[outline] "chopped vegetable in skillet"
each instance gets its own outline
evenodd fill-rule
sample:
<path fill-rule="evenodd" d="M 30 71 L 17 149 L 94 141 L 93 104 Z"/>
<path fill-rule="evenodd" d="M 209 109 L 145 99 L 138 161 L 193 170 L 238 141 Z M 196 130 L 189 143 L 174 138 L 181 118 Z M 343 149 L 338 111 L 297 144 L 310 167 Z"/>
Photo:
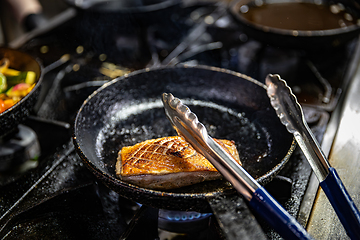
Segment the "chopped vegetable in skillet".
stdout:
<path fill-rule="evenodd" d="M 35 72 L 31 71 L 20 71 L 13 69 L 9 68 L 10 62 L 8 58 L 3 58 L 0 62 L 0 113 L 1 113 L 10 108 L 28 94 L 33 88 L 35 86 L 36 76 Z"/>

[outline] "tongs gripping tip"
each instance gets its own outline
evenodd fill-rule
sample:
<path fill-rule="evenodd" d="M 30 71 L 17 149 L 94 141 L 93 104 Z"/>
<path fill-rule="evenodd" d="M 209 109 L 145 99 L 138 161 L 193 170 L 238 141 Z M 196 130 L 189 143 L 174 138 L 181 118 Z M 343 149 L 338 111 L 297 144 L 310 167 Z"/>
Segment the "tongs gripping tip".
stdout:
<path fill-rule="evenodd" d="M 301 107 L 291 89 L 287 84 L 279 75 L 275 74 L 276 75 L 269 74 L 266 78 L 265 82 L 267 86 L 267 93 L 270 99 L 270 102 L 278 116 L 282 124 L 286 127 L 289 132 L 293 134 L 297 142 L 313 169 L 320 182 L 324 180 L 329 173 L 329 168 L 330 166 L 316 139 L 307 124 Z"/>
<path fill-rule="evenodd" d="M 259 184 L 236 162 L 232 156 L 221 148 L 209 135 L 204 125 L 199 121 L 197 117 L 186 105 L 182 104 L 181 100 L 168 93 L 164 93 L 162 98 L 166 114 L 171 123 L 180 136 L 184 137 L 186 141 L 190 143 L 194 148 L 210 161 L 219 172 L 223 174 L 225 178 L 229 180 L 238 191 L 246 198 L 250 200 L 254 191 L 259 187 Z"/>
<path fill-rule="evenodd" d="M 297 101 L 296 96 L 292 93 L 291 88 L 287 85 L 285 80 L 281 79 L 279 75 L 275 75 L 269 74 L 266 78 L 267 91 L 270 101 L 280 120 L 286 127 L 289 132 L 293 134 L 300 147 L 311 166 L 320 183 L 321 186 L 333 207 L 349 236 L 353 239 L 360 239 L 360 213 L 339 177 L 335 169 L 331 167 L 314 136 L 307 124 L 301 107 Z"/>

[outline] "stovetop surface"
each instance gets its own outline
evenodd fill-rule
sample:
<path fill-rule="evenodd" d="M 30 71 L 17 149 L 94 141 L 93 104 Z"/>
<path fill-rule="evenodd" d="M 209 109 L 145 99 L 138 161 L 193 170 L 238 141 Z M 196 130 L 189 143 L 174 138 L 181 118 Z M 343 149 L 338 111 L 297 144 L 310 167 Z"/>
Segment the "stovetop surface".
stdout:
<path fill-rule="evenodd" d="M 226 11 L 220 11 L 213 3 L 187 7 L 175 6 L 165 14 L 156 15 L 148 22 L 149 16 L 134 19 L 134 16 L 108 15 L 79 11 L 77 15 L 58 27 L 36 37 L 23 45 L 21 49 L 39 58 L 47 71 L 44 77 L 42 92 L 33 114 L 24 124 L 36 132 L 41 150 L 36 167 L 26 171 L 15 168 L 0 174 L 0 224 L 0 236 L 6 239 L 77 239 L 85 237 L 89 239 L 203 239 L 234 239 L 239 236 L 275 239 L 281 238 L 257 217 L 254 221 L 253 214 L 240 196 L 223 197 L 221 201 L 213 199 L 210 204 L 217 214 L 207 218 L 206 228 L 189 233 L 171 235 L 164 229 L 158 232 L 158 210 L 137 204 L 108 189 L 91 174 L 76 153 L 72 141 L 72 125 L 77 111 L 85 99 L 102 84 L 129 72 L 147 67 L 158 66 L 162 63 L 173 64 L 180 63 L 210 65 L 240 72 L 263 82 L 267 73 L 278 73 L 287 80 L 303 105 L 308 122 L 320 142 L 330 115 L 335 106 L 343 88 L 343 80 L 352 57 L 355 41 L 330 51 L 316 52 L 292 49 L 284 49 L 259 42 L 244 34 Z M 288 163 L 276 178 L 264 187 L 296 218 L 308 183 L 311 169 L 300 150 L 296 149 Z M 187 45 L 186 51 L 174 54 L 184 41 Z M 202 24 L 210 16 L 219 19 L 212 24 Z M 114 18 L 119 22 L 127 22 L 126 28 L 113 23 Z M 204 32 L 195 38 L 190 34 L 200 30 Z M 169 58 L 173 53 L 176 58 Z"/>

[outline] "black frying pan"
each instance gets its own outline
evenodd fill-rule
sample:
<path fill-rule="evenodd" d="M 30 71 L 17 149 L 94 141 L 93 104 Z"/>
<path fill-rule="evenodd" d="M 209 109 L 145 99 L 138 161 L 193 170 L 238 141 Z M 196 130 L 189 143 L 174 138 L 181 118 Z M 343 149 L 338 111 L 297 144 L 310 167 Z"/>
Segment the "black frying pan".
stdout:
<path fill-rule="evenodd" d="M 79 154 L 91 171 L 109 187 L 123 196 L 138 202 L 158 208 L 192 210 L 205 211 L 208 207 L 207 202 L 210 198 L 224 194 L 231 194 L 236 193 L 225 180 L 211 181 L 168 191 L 159 191 L 138 187 L 122 181 L 115 176 L 115 165 L 118 152 L 123 146 L 131 145 L 152 138 L 176 135 L 175 131 L 166 117 L 161 100 L 161 93 L 170 92 L 184 101 L 198 117 L 207 128 L 211 137 L 235 140 L 244 168 L 262 184 L 269 182 L 282 168 L 289 158 L 295 146 L 293 138 L 279 121 L 269 102 L 264 85 L 257 81 L 241 74 L 222 69 L 204 66 L 194 67 L 179 66 L 169 68 L 162 68 L 151 70 L 140 70 L 122 78 L 115 79 L 97 90 L 84 102 L 77 115 L 74 126 L 74 143 Z"/>
<path fill-rule="evenodd" d="M 40 88 L 42 79 L 42 67 L 37 60 L 28 54 L 20 51 L 8 48 L 0 48 L 0 59 L 7 57 L 10 61 L 10 68 L 22 71 L 35 71 L 37 78 L 37 82 L 34 88 L 23 98 L 17 103 L 13 106 L 0 114 L 0 137 L 5 135 L 13 130 L 17 125 L 25 120 L 33 109 L 33 108 L 36 103 L 38 96 L 40 92 Z"/>
<path fill-rule="evenodd" d="M 307 3 L 324 8 L 330 8 L 331 5 L 344 7 L 345 11 L 340 12 L 339 15 L 348 12 L 355 20 L 360 18 L 360 6 L 358 2 L 353 0 L 337 0 L 333 1 L 327 0 L 320 1 L 314 0 L 301 0 L 297 1 L 289 0 L 265 0 L 261 1 L 251 0 L 237 0 L 230 3 L 229 10 L 234 19 L 238 22 L 243 31 L 252 37 L 260 41 L 278 46 L 302 49 L 318 50 L 341 46 L 351 40 L 359 36 L 360 30 L 359 20 L 356 25 L 345 27 L 339 27 L 323 30 L 306 30 L 286 29 L 274 27 L 271 25 L 263 25 L 250 20 L 244 15 L 250 13 L 253 8 L 263 8 L 263 11 L 270 11 L 266 6 L 279 3 L 283 4 L 290 3 L 298 4 Z M 302 18 L 298 19 L 298 22 L 303 22 L 307 21 L 305 16 Z M 320 21 L 319 19 L 314 20 L 314 25 Z M 323 19 L 323 21 L 327 22 L 331 21 L 328 19 Z M 275 15 L 272 19 L 277 19 Z M 314 11 L 312 8 L 311 10 L 308 11 Z"/>

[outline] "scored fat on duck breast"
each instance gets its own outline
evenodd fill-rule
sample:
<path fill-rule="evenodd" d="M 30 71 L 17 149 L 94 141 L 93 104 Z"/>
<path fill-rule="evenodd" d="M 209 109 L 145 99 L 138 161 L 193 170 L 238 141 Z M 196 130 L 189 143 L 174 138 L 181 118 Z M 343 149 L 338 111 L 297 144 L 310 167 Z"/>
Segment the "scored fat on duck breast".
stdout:
<path fill-rule="evenodd" d="M 221 175 L 216 169 L 204 156 L 199 153 L 187 142 L 181 136 L 172 136 L 148 140 L 131 146 L 123 147 L 119 152 L 116 167 L 116 173 L 119 178 L 124 181 L 138 186 L 153 189 L 172 189 L 190 185 L 205 181 L 211 180 L 222 179 Z M 241 164 L 238 153 L 234 141 L 214 139 L 217 143 L 230 153 L 239 164 Z"/>

